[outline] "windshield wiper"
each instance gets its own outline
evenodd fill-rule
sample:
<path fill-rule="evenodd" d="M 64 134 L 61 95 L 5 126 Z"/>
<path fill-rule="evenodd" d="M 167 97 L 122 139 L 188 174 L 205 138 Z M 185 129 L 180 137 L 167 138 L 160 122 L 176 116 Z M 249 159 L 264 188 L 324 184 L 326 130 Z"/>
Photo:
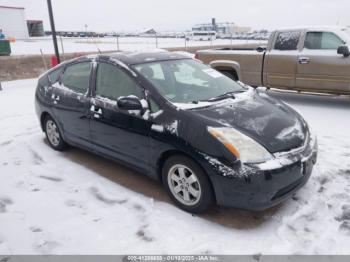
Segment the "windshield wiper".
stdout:
<path fill-rule="evenodd" d="M 212 98 L 200 100 L 195 100 L 191 102 L 194 104 L 198 104 L 200 102 L 214 102 L 230 98 L 233 99 L 237 98 L 235 97 L 235 93 L 236 94 L 245 92 L 247 90 L 237 90 L 235 91 L 230 91 L 225 93 Z"/>
<path fill-rule="evenodd" d="M 213 102 L 229 98 L 235 99 L 235 98 L 234 94 L 238 92 L 236 91 L 229 91 L 231 92 L 227 92 L 218 96 L 205 100 L 203 101 L 212 102 Z"/>

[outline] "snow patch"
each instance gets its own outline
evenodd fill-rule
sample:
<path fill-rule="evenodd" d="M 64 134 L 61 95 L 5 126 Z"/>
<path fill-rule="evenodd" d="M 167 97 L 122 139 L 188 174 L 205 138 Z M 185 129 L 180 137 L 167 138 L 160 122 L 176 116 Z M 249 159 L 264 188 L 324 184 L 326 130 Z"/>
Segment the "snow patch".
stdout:
<path fill-rule="evenodd" d="M 283 140 L 292 138 L 296 136 L 300 138 L 304 138 L 304 134 L 301 126 L 299 122 L 300 121 L 296 121 L 294 125 L 295 126 L 291 126 L 284 129 L 278 134 L 277 134 L 276 138 L 280 140 Z"/>
<path fill-rule="evenodd" d="M 157 118 L 162 114 L 163 114 L 164 111 L 162 110 L 160 110 L 156 112 L 151 114 L 152 119 L 156 119 Z"/>
<path fill-rule="evenodd" d="M 171 124 L 166 126 L 166 128 L 170 133 L 178 135 L 178 126 L 179 122 L 178 120 L 174 120 Z"/>
<path fill-rule="evenodd" d="M 151 126 L 151 130 L 155 131 L 156 132 L 163 133 L 164 131 L 164 126 L 154 124 Z"/>

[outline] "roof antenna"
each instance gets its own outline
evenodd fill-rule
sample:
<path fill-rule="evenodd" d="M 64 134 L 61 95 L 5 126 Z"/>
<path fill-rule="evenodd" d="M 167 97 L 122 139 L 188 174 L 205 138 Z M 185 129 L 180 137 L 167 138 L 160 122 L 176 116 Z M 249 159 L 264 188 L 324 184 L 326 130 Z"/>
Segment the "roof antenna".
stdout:
<path fill-rule="evenodd" d="M 97 43 L 94 38 L 93 33 L 91 35 L 91 40 L 93 44 L 94 44 L 97 49 L 99 54 L 101 54 L 101 50 L 99 48 Z M 87 28 L 87 25 L 84 26 Z"/>
<path fill-rule="evenodd" d="M 93 42 L 94 43 L 96 48 L 97 48 L 99 54 L 101 54 L 101 50 L 100 50 L 96 41 L 94 39 Z"/>

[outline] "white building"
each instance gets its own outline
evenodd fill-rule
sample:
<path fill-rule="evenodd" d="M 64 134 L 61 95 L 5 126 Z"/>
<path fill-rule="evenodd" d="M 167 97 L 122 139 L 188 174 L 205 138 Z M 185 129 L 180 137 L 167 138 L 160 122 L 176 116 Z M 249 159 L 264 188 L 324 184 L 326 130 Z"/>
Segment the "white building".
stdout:
<path fill-rule="evenodd" d="M 13 37 L 17 39 L 25 39 L 29 37 L 27 24 L 24 13 L 24 8 L 17 7 L 1 6 L 0 7 L 0 29 L 2 29 L 4 34 L 8 37 Z"/>
<path fill-rule="evenodd" d="M 192 26 L 192 31 L 216 31 L 219 36 L 231 35 L 237 33 L 247 33 L 251 31 L 251 27 L 244 27 L 235 25 L 233 22 L 225 22 L 217 23 L 215 18 L 213 18 L 211 23 L 199 24 L 198 24 L 193 27 Z"/>

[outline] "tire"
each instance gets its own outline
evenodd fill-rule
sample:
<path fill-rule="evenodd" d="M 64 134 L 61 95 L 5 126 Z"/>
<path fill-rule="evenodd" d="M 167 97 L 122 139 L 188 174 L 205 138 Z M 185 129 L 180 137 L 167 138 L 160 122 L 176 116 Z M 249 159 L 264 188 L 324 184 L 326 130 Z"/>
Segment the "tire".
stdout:
<path fill-rule="evenodd" d="M 170 197 L 175 203 L 179 207 L 185 211 L 192 213 L 201 213 L 209 209 L 214 202 L 214 196 L 211 184 L 207 176 L 199 165 L 189 158 L 181 155 L 176 155 L 167 159 L 162 168 L 162 181 L 164 186 Z"/>
<path fill-rule="evenodd" d="M 219 70 L 221 73 L 235 81 L 239 80 L 238 79 L 237 74 L 235 72 L 227 70 Z"/>
<path fill-rule="evenodd" d="M 64 140 L 62 136 L 58 126 L 54 120 L 51 116 L 46 116 L 44 122 L 44 129 L 46 136 L 47 139 L 50 145 L 54 150 L 58 151 L 62 151 L 66 149 L 68 145 L 67 144 Z"/>

